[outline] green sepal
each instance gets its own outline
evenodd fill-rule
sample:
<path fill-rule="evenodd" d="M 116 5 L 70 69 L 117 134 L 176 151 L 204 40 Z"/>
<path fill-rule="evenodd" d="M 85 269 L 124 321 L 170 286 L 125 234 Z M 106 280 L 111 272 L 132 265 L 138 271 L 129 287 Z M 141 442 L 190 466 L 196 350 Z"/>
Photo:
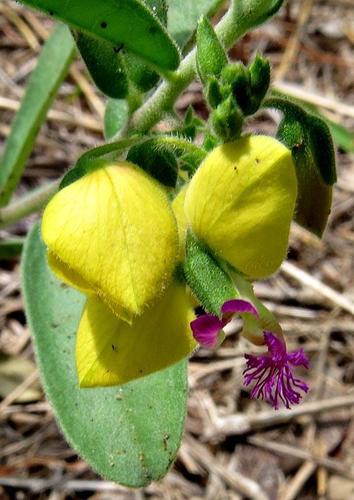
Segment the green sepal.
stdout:
<path fill-rule="evenodd" d="M 186 281 L 195 296 L 199 301 L 207 312 L 220 316 L 221 307 L 225 301 L 229 300 L 237 296 L 237 292 L 233 283 L 230 277 L 219 264 L 218 262 L 209 251 L 194 235 L 191 231 L 188 231 L 186 241 L 186 259 L 184 265 L 184 272 Z"/>
<path fill-rule="evenodd" d="M 79 51 L 96 86 L 107 96 L 116 99 L 122 99 L 126 97 L 128 93 L 128 82 L 123 57 L 121 53 L 122 45 L 116 47 L 109 42 L 105 41 L 84 33 L 77 30 L 73 30 L 73 34 Z"/>
<path fill-rule="evenodd" d="M 178 128 L 173 130 L 173 134 L 177 134 L 178 136 L 182 136 L 192 141 L 194 140 L 198 132 L 203 130 L 205 125 L 204 121 L 202 120 L 195 114 L 192 106 L 189 106 L 185 114 L 182 126 Z"/>
<path fill-rule="evenodd" d="M 251 100 L 251 88 L 249 71 L 242 62 L 235 62 L 227 65 L 223 70 L 221 76 L 224 92 L 224 99 L 226 99 L 231 93 L 244 114 L 250 114 Z"/>
<path fill-rule="evenodd" d="M 270 65 L 267 59 L 258 54 L 248 68 L 241 62 L 232 63 L 225 66 L 221 74 L 221 89 L 223 89 L 224 99 L 231 93 L 245 116 L 252 115 L 258 110 L 265 95 L 268 90 L 270 82 Z"/>
<path fill-rule="evenodd" d="M 249 66 L 249 70 L 251 90 L 252 97 L 251 98 L 251 109 L 249 114 L 255 113 L 259 108 L 268 90 L 270 83 L 271 69 L 269 61 L 264 57 L 259 54 L 257 54 L 255 58 Z"/>
<path fill-rule="evenodd" d="M 206 84 L 208 77 L 212 76 L 219 77 L 222 70 L 228 61 L 225 51 L 220 42 L 210 22 L 206 16 L 202 16 L 198 24 L 196 37 L 197 47 L 196 61 L 198 73 L 202 82 Z"/>
<path fill-rule="evenodd" d="M 223 99 L 223 95 L 222 91 L 220 87 L 220 83 L 218 78 L 214 76 L 210 76 L 207 80 L 204 90 L 205 96 L 208 103 L 212 109 L 216 109 L 218 105 L 222 103 Z"/>
<path fill-rule="evenodd" d="M 59 186 L 59 190 L 62 189 L 89 173 L 100 168 L 104 168 L 106 165 L 111 164 L 122 154 L 122 152 L 140 141 L 145 139 L 143 138 L 133 137 L 133 138 L 105 144 L 105 145 L 94 148 L 88 151 L 81 156 L 74 167 L 65 174 Z"/>
<path fill-rule="evenodd" d="M 225 100 L 211 113 L 211 125 L 216 135 L 224 142 L 228 142 L 236 140 L 240 135 L 242 128 L 244 117 L 240 109 L 232 96 L 230 96 Z"/>
<path fill-rule="evenodd" d="M 219 139 L 210 133 L 206 133 L 204 136 L 203 143 L 202 145 L 204 150 L 207 152 L 209 152 L 213 150 L 216 146 L 220 144 L 220 143 Z"/>
<path fill-rule="evenodd" d="M 172 148 L 167 144 L 158 138 L 152 138 L 134 146 L 130 149 L 127 156 L 127 160 L 139 166 L 153 177 L 166 186 L 175 188 L 178 174 L 178 163 Z"/>
<path fill-rule="evenodd" d="M 278 109 L 283 112 L 284 117 L 278 128 L 277 135 L 278 139 L 291 149 L 296 168 L 298 183 L 298 191 L 297 206 L 295 214 L 295 221 L 321 238 L 326 226 L 332 205 L 332 186 L 336 180 L 335 154 L 332 138 L 327 124 L 318 117 L 304 110 L 301 106 L 287 98 L 274 96 L 264 101 L 264 106 Z"/>

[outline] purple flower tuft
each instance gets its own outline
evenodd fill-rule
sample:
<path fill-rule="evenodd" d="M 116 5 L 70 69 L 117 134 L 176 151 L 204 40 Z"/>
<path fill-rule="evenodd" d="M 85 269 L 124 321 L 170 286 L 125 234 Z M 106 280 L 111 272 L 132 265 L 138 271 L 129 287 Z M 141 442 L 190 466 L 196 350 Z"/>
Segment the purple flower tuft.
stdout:
<path fill-rule="evenodd" d="M 221 320 L 216 316 L 212 314 L 206 314 L 201 316 L 200 316 L 191 322 L 191 328 L 193 332 L 193 335 L 197 342 L 204 347 L 212 349 L 218 345 L 219 335 L 221 331 L 227 322 L 226 320 Z"/>
<path fill-rule="evenodd" d="M 258 317 L 258 313 L 256 308 L 248 301 L 241 299 L 233 299 L 225 302 L 220 310 L 224 314 L 241 314 L 248 313 Z"/>
<path fill-rule="evenodd" d="M 252 355 L 246 354 L 247 365 L 244 374 L 245 386 L 255 382 L 255 384 L 251 392 L 251 397 L 264 399 L 271 403 L 275 409 L 279 409 L 279 403 L 282 402 L 289 409 L 291 404 L 298 404 L 302 396 L 300 391 L 307 392 L 308 388 L 307 384 L 293 375 L 293 367 L 302 366 L 308 369 L 309 365 L 309 361 L 302 348 L 301 349 L 288 353 L 286 349 L 286 345 L 283 339 L 270 332 L 264 332 L 264 336 L 265 342 L 268 348 L 268 353 L 263 355 Z"/>

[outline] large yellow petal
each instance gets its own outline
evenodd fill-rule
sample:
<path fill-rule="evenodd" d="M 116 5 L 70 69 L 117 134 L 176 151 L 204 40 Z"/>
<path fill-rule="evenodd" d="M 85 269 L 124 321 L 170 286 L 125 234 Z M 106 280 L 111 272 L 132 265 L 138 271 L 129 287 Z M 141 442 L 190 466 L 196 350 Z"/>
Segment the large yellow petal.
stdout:
<path fill-rule="evenodd" d="M 75 288 L 81 292 L 88 294 L 92 293 L 91 287 L 79 274 L 75 272 L 66 265 L 51 252 L 49 250 L 47 257 L 49 266 L 56 276 L 62 281 L 71 287 Z"/>
<path fill-rule="evenodd" d="M 178 236 L 176 222 L 164 188 L 157 182 L 139 168 L 126 161 L 92 172 L 57 193 L 49 203 L 44 213 L 42 225 L 42 235 L 51 256 L 51 264 L 55 258 L 54 272 L 79 289 L 90 290 L 95 293 L 116 312 L 123 310 L 128 317 L 134 314 L 141 314 L 145 305 L 160 296 L 169 283 L 175 266 L 178 254 Z"/>
<path fill-rule="evenodd" d="M 188 186 L 189 185 L 184 185 L 173 201 L 172 204 L 173 211 L 175 215 L 177 223 L 179 239 L 179 259 L 182 263 L 185 259 L 185 251 L 186 239 L 188 224 L 184 209 L 185 198 Z"/>
<path fill-rule="evenodd" d="M 237 269 L 252 279 L 268 276 L 277 270 L 286 255 L 290 225 L 294 213 L 297 190 L 296 174 L 290 151 L 275 139 L 267 136 L 252 136 L 243 138 L 236 142 L 225 144 L 214 149 L 207 157 L 190 182 L 185 201 L 185 209 L 188 221 L 197 237 L 205 243 L 210 249 Z"/>
<path fill-rule="evenodd" d="M 150 309 L 145 311 L 142 316 L 135 318 L 131 326 L 120 320 L 97 298 L 92 296 L 88 298 L 78 330 L 76 351 L 78 376 L 81 387 L 109 386 L 123 384 L 129 381 L 155 372 L 171 365 L 188 356 L 194 349 L 196 345 L 191 332 L 190 323 L 194 316 L 184 285 L 179 283 L 174 283 L 169 288 L 162 299 Z"/>
<path fill-rule="evenodd" d="M 51 269 L 54 273 L 61 281 L 87 295 L 95 295 L 91 288 L 90 290 L 90 285 L 86 282 L 84 280 L 79 274 L 75 272 L 67 266 L 54 255 L 50 252 L 48 252 L 48 263 Z M 110 307 L 113 312 L 117 316 L 121 319 L 131 324 L 133 319 L 133 315 L 127 310 L 119 307 L 117 303 L 110 302 Z"/>

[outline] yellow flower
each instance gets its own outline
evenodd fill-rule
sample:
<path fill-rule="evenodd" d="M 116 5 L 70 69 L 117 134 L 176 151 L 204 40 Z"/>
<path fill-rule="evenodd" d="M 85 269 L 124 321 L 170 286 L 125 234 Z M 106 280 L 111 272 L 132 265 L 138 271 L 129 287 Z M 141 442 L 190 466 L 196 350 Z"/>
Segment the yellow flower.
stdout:
<path fill-rule="evenodd" d="M 197 346 L 192 334 L 190 323 L 194 318 L 194 310 L 195 300 L 186 290 L 186 285 L 174 278 L 162 297 L 151 307 L 145 310 L 141 316 L 135 317 L 130 325 L 123 321 L 115 315 L 96 297 L 89 297 L 84 310 L 77 333 L 76 355 L 77 369 L 80 386 L 85 387 L 107 386 L 122 384 L 165 368 L 189 356 Z M 184 260 L 184 253 L 186 226 L 183 208 L 185 189 L 182 189 L 172 204 L 173 210 L 178 223 L 178 230 L 180 237 L 180 260 Z"/>
<path fill-rule="evenodd" d="M 184 208 L 185 198 L 188 186 L 189 185 L 184 185 L 175 198 L 172 203 L 172 208 L 176 218 L 177 222 L 178 231 L 179 239 L 179 261 L 182 262 L 185 260 L 185 251 L 186 239 L 188 224 L 185 213 Z"/>
<path fill-rule="evenodd" d="M 214 149 L 206 158 L 190 182 L 187 192 L 184 205 L 188 223 L 196 236 L 218 256 L 252 279 L 262 278 L 271 274 L 277 270 L 286 255 L 290 225 L 294 213 L 297 191 L 297 183 L 295 170 L 290 151 L 275 139 L 267 136 L 252 136 L 242 138 L 236 142 L 225 144 Z"/>
<path fill-rule="evenodd" d="M 184 284 L 174 281 L 167 290 L 162 298 L 140 316 L 135 318 L 131 325 L 119 319 L 96 297 L 89 297 L 86 304 L 80 323 L 77 335 L 76 359 L 80 387 L 88 387 L 118 385 L 155 372 L 171 365 L 187 357 L 197 347 L 190 328 L 190 323 L 194 318 L 194 313 L 189 298 L 186 293 Z"/>
<path fill-rule="evenodd" d="M 58 192 L 49 203 L 44 213 L 42 225 L 42 233 L 43 239 L 48 248 L 49 264 L 58 277 L 72 286 L 87 294 L 94 294 L 118 316 L 130 322 L 135 315 L 140 315 L 145 307 L 161 296 L 170 283 L 178 255 L 178 232 L 175 218 L 164 188 L 141 169 L 128 162 L 120 162 L 91 172 Z"/>
<path fill-rule="evenodd" d="M 179 249 L 176 219 L 164 188 L 139 168 L 127 162 L 121 162 L 90 173 L 60 191 L 47 206 L 43 217 L 42 234 L 48 249 L 48 261 L 51 268 L 61 280 L 85 293 L 87 299 L 78 329 L 76 343 L 76 362 L 80 387 L 90 387 L 118 385 L 163 369 L 187 357 L 197 347 L 189 325 L 194 315 L 191 298 L 186 292 L 186 286 L 173 275 L 177 264 Z"/>

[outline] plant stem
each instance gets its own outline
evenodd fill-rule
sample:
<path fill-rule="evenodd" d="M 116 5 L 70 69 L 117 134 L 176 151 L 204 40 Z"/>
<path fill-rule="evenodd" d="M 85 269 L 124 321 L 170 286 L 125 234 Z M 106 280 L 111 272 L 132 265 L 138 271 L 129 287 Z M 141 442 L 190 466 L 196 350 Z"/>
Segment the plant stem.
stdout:
<path fill-rule="evenodd" d="M 58 189 L 61 180 L 56 180 L 36 189 L 8 206 L 0 209 L 0 228 L 4 227 L 42 208 Z"/>
<path fill-rule="evenodd" d="M 195 47 L 182 61 L 172 81 L 164 81 L 150 98 L 146 101 L 144 105 L 135 112 L 132 116 L 129 125 L 123 133 L 130 133 L 135 132 L 140 133 L 144 133 L 152 127 L 167 113 L 172 109 L 177 99 L 182 92 L 194 79 L 196 72 L 195 66 L 196 52 Z M 238 19 L 236 12 L 236 2 L 232 2 L 230 8 L 215 28 L 219 40 L 226 49 L 230 47 L 247 29 L 242 22 L 242 16 Z"/>

